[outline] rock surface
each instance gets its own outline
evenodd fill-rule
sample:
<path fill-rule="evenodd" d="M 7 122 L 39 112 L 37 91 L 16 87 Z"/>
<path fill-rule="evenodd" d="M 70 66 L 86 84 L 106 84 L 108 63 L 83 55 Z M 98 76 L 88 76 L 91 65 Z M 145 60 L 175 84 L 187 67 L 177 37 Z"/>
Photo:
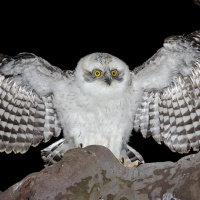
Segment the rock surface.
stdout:
<path fill-rule="evenodd" d="M 137 167 L 127 168 L 120 164 L 111 152 L 106 148 L 102 146 L 97 146 L 95 145 L 84 148 L 80 148 L 69 150 L 61 161 L 51 166 L 45 168 L 40 172 L 31 174 L 19 182 L 9 188 L 4 192 L 0 194 L 0 200 L 42 200 L 47 199 L 64 200 L 121 200 L 147 200 L 151 199 L 160 200 L 195 200 L 200 199 L 200 153 L 193 155 L 187 156 L 175 163 L 171 162 L 149 163 L 142 164 Z"/>

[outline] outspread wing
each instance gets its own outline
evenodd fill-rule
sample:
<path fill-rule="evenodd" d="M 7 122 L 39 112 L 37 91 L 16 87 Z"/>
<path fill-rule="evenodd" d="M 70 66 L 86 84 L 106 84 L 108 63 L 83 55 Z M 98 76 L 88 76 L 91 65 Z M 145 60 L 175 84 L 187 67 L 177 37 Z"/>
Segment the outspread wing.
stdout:
<path fill-rule="evenodd" d="M 137 94 L 138 98 L 136 103 L 137 105 L 134 123 L 134 129 L 141 132 L 144 137 L 152 136 L 159 144 L 162 141 L 173 151 L 181 153 L 186 153 L 192 148 L 197 152 L 200 148 L 200 59 L 200 31 L 196 31 L 186 36 L 173 36 L 166 39 L 162 48 L 151 58 L 141 66 L 137 68 L 133 72 L 133 85 L 134 93 Z"/>
<path fill-rule="evenodd" d="M 31 145 L 36 147 L 43 139 L 45 143 L 53 136 L 59 136 L 61 129 L 54 107 L 52 100 L 53 96 L 51 88 L 53 82 L 63 77 L 64 72 L 58 68 L 51 65 L 43 59 L 28 53 L 23 53 L 13 57 L 3 55 L 0 55 L 0 124 L 0 151 L 8 153 L 12 152 L 19 153 L 25 153 Z"/>

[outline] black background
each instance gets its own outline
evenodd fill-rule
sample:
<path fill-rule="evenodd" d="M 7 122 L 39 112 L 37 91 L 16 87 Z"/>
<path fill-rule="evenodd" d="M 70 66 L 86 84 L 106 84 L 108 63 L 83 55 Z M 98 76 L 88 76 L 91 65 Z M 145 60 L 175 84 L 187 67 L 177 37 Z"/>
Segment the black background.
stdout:
<path fill-rule="evenodd" d="M 200 29 L 200 8 L 193 3 L 192 0 L 175 0 L 151 1 L 148 0 L 144 1 L 133 1 L 130 3 L 123 2 L 110 4 L 102 1 L 90 3 L 82 3 L 76 2 L 74 5 L 70 4 L 66 5 L 57 3 L 40 4 L 32 2 L 24 4 L 13 4 L 1 5 L 0 18 L 0 53 L 14 56 L 21 52 L 31 52 L 45 59 L 54 65 L 66 70 L 75 68 L 78 61 L 81 57 L 93 52 L 106 52 L 114 55 L 125 61 L 131 69 L 140 65 L 154 54 L 162 45 L 165 38 L 172 35 L 186 34 Z M 44 148 L 57 139 L 53 138 L 50 142 L 41 144 L 36 148 L 31 147 L 27 154 L 19 155 L 0 153 L 0 190 L 3 191 L 13 184 L 20 180 L 30 173 L 40 171 L 43 167 L 43 163 L 40 154 L 40 150 Z M 159 145 L 151 138 L 147 139 L 143 139 L 141 133 L 134 133 L 130 140 L 131 146 L 140 152 L 143 156 L 146 162 L 177 161 L 182 155 L 170 151 L 164 144 Z"/>

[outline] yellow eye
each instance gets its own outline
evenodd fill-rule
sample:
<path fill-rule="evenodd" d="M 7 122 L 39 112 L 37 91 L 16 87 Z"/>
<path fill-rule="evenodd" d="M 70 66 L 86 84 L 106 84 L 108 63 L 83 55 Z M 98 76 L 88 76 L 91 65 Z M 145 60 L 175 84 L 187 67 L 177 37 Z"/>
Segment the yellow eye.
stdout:
<path fill-rule="evenodd" d="M 116 77 L 118 73 L 117 74 L 117 70 L 112 70 L 111 73 L 112 76 L 115 77 Z"/>
<path fill-rule="evenodd" d="M 99 70 L 95 70 L 93 73 L 95 77 L 97 77 L 101 76 L 101 71 Z"/>

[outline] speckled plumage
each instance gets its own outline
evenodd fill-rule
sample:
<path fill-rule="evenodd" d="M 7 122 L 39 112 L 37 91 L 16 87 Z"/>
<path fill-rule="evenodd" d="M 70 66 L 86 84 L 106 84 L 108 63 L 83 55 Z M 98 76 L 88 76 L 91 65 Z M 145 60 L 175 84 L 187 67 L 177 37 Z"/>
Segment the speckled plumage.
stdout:
<path fill-rule="evenodd" d="M 141 132 L 144 137 L 152 136 L 158 143 L 164 142 L 171 150 L 186 154 L 192 148 L 197 152 L 200 147 L 200 100 L 199 96 L 200 88 L 200 63 L 198 59 L 200 55 L 200 30 L 185 36 L 173 36 L 166 39 L 162 48 L 149 60 L 133 71 L 121 60 L 116 57 L 106 53 L 94 53 L 86 56 L 79 61 L 75 71 L 63 71 L 53 66 L 43 59 L 32 54 L 23 53 L 13 57 L 0 55 L 1 66 L 0 71 L 0 116 L 1 120 L 0 127 L 0 151 L 20 153 L 25 153 L 31 145 L 36 146 L 42 140 L 47 141 L 53 136 L 58 136 L 63 129 L 63 138 L 42 151 L 43 159 L 47 162 L 52 163 L 58 161 L 68 149 L 77 147 L 81 143 L 85 146 L 94 144 L 106 146 L 112 151 L 117 158 L 124 156 L 127 162 L 133 161 L 134 153 L 142 161 L 141 156 L 127 144 L 133 128 Z"/>

